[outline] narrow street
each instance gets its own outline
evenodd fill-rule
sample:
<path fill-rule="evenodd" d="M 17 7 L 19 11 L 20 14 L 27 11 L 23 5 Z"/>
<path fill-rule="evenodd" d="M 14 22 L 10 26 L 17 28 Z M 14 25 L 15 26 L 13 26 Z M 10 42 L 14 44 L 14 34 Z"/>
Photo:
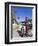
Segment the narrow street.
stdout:
<path fill-rule="evenodd" d="M 13 25 L 13 38 L 20 37 L 20 36 L 15 27 L 17 26 Z M 32 30 L 28 30 L 28 35 L 31 36 L 32 34 Z"/>

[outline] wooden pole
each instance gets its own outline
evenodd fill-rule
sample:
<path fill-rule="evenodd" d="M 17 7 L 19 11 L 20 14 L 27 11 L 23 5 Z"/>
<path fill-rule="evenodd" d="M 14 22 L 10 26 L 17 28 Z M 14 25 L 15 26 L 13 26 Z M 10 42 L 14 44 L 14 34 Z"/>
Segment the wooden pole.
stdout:
<path fill-rule="evenodd" d="M 26 16 L 25 20 L 25 24 L 26 30 L 26 37 L 28 32 L 27 25 L 27 21 L 28 23 L 27 18 Z"/>

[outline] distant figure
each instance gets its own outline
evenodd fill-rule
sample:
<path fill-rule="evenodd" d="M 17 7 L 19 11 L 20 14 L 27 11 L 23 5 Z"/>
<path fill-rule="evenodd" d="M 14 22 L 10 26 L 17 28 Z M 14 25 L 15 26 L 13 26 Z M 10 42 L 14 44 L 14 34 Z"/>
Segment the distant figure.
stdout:
<path fill-rule="evenodd" d="M 21 29 L 22 35 L 24 35 L 24 29 L 23 25 Z"/>
<path fill-rule="evenodd" d="M 26 26 L 24 26 L 24 35 L 26 32 Z"/>

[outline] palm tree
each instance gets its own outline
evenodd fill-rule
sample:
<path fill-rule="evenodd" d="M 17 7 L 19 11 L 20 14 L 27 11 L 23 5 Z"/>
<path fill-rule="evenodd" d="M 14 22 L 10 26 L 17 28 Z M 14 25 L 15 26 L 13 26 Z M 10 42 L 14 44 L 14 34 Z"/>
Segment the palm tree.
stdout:
<path fill-rule="evenodd" d="M 32 19 L 27 20 L 32 24 Z"/>

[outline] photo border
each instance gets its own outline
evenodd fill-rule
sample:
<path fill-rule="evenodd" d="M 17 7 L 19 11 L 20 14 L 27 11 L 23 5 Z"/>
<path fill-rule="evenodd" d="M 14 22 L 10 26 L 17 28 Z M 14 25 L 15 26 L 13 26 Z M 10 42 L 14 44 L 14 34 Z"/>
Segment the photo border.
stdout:
<path fill-rule="evenodd" d="M 37 42 L 37 4 L 28 3 L 24 3 L 16 2 L 5 2 L 5 44 L 11 44 L 22 43 L 26 43 Z M 36 6 L 36 13 L 35 11 L 36 15 L 36 21 L 35 19 L 36 23 L 36 36 L 35 40 L 31 41 L 24 41 L 12 42 L 9 41 L 9 4 L 14 4 L 18 5 L 16 4 L 23 5 L 31 5 Z M 6 14 L 7 16 L 7 21 L 6 18 Z M 6 26 L 7 24 L 7 28 Z M 7 23 L 6 24 L 6 22 L 7 22 Z"/>

